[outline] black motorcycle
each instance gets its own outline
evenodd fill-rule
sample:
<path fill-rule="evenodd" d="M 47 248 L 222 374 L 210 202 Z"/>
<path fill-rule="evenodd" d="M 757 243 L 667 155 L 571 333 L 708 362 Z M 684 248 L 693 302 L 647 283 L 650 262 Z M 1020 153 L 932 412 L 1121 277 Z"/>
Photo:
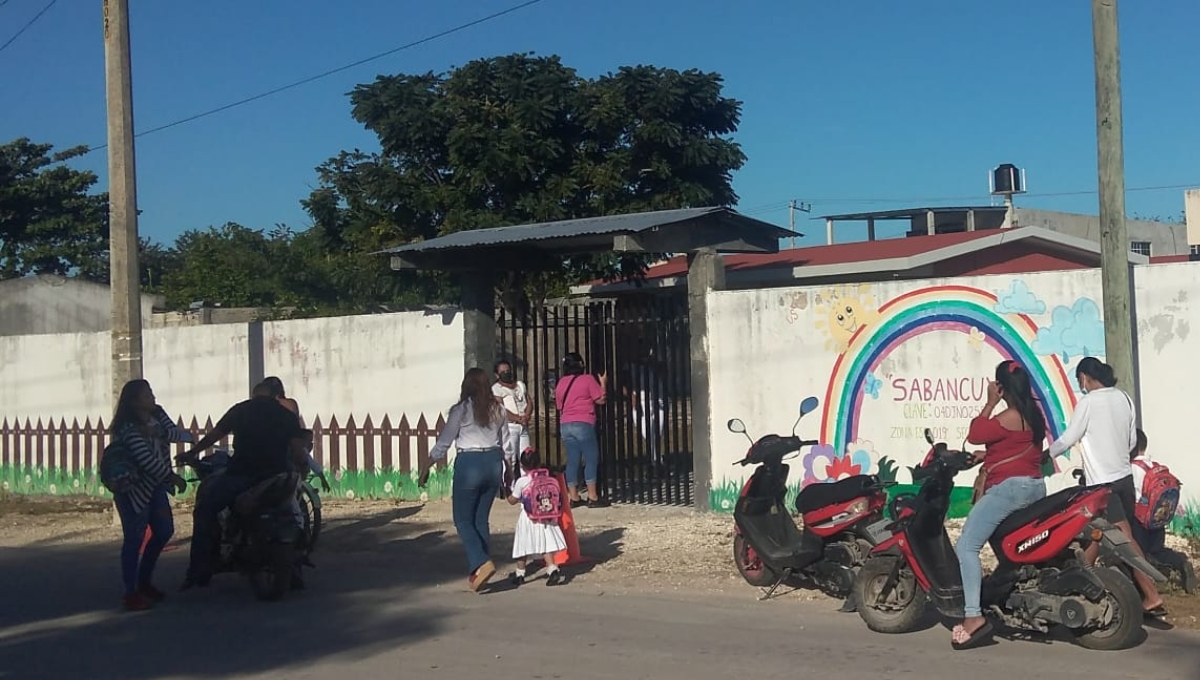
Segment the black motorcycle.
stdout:
<path fill-rule="evenodd" d="M 240 573 L 247 576 L 255 596 L 264 601 L 278 601 L 292 585 L 306 538 L 304 530 L 296 521 L 291 501 L 302 493 L 301 476 L 293 471 L 271 477 L 239 495 L 231 506 L 221 511 L 218 517 L 219 536 L 212 558 L 213 573 Z M 230 460 L 227 453 L 219 451 L 204 458 L 188 463 L 197 473 L 197 479 L 188 480 L 203 485 L 206 480 L 224 470 Z"/>

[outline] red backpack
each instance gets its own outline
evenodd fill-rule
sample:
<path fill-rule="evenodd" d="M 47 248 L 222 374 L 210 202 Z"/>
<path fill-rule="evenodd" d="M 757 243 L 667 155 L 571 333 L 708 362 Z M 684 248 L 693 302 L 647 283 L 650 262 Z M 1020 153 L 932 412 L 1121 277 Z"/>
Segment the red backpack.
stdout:
<path fill-rule="evenodd" d="M 1158 530 L 1168 525 L 1175 516 L 1180 500 L 1181 481 L 1170 472 L 1166 466 L 1158 463 L 1148 463 L 1143 460 L 1135 460 L 1133 464 L 1145 471 L 1142 487 L 1139 491 L 1140 496 L 1135 507 L 1135 517 L 1139 523 L 1151 530 Z"/>
<path fill-rule="evenodd" d="M 527 472 L 531 479 L 529 486 L 522 492 L 521 500 L 527 516 L 533 521 L 539 523 L 557 523 L 562 514 L 561 493 L 559 482 L 556 478 L 552 477 L 547 469 L 536 469 Z"/>

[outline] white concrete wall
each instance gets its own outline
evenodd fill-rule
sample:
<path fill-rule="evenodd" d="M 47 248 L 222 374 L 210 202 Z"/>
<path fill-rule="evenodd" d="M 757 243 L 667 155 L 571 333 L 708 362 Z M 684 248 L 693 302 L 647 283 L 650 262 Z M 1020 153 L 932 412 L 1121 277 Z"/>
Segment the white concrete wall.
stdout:
<path fill-rule="evenodd" d="M 111 294 L 109 286 L 79 279 L 50 275 L 39 275 L 0 281 L 0 336 L 40 334 L 81 333 L 105 331 L 111 328 Z M 155 305 L 163 303 L 161 296 L 142 294 L 142 315 L 144 324 L 149 324 Z"/>
<path fill-rule="evenodd" d="M 952 446 L 958 446 L 983 400 L 985 385 L 1000 360 L 1013 357 L 1040 373 L 1037 382 L 1050 409 L 1052 434 L 1062 430 L 1077 397 L 1073 370 L 1083 355 L 1104 356 L 1099 271 L 1088 271 L 899 282 L 830 288 L 801 288 L 716 292 L 709 298 L 713 420 L 714 480 L 710 501 L 714 509 L 726 509 L 748 471 L 731 465 L 746 452 L 746 439 L 725 430 L 728 418 L 743 418 L 752 435 L 790 431 L 802 398 L 818 396 L 822 407 L 802 421 L 797 433 L 825 444 L 792 460 L 791 482 L 796 485 L 820 482 L 855 472 L 892 474 L 902 484 L 912 480 L 907 468 L 918 463 L 928 450 L 921 432 L 928 426 Z M 1152 452 L 1183 480 L 1194 510 L 1200 510 L 1200 460 L 1191 455 L 1191 407 L 1179 397 L 1194 389 L 1191 367 L 1200 351 L 1200 335 L 1191 333 L 1191 300 L 1200 298 L 1200 263 L 1145 266 L 1136 271 L 1143 412 Z M 1079 453 L 1072 451 L 1049 481 L 1053 490 L 1074 482 L 1069 473 L 1078 466 Z M 963 478 L 957 483 L 968 487 L 974 478 Z"/>
<path fill-rule="evenodd" d="M 218 418 L 232 405 L 250 396 L 250 350 L 247 326 L 243 324 L 225 324 L 216 326 L 202 326 L 149 329 L 143 332 L 144 374 L 154 390 L 158 401 L 174 417 L 196 415 L 202 423 L 206 417 Z"/>
<path fill-rule="evenodd" d="M 263 375 L 281 378 L 290 397 L 295 398 L 308 418 L 319 413 L 325 422 L 334 414 L 343 422 L 352 413 L 360 425 L 368 413 L 377 425 L 386 413 L 394 420 L 404 413 L 414 420 L 422 413 L 434 422 L 457 397 L 463 370 L 463 330 L 461 313 L 407 312 L 388 314 L 263 323 L 265 355 Z"/>
<path fill-rule="evenodd" d="M 105 332 L 46 335 L 0 336 L 0 420 L 55 418 L 78 419 L 81 425 L 86 418 L 109 417 L 111 413 L 111 370 L 110 333 Z"/>
<path fill-rule="evenodd" d="M 416 470 L 432 443 L 437 423 L 457 396 L 463 368 L 463 328 L 460 314 L 414 312 L 264 323 L 259 346 L 253 325 L 235 324 L 147 329 L 143 336 L 144 371 L 164 409 L 187 425 L 194 417 L 202 429 L 208 418 L 215 422 L 230 406 L 249 397 L 252 382 L 267 375 L 279 376 L 311 425 L 319 418 L 325 431 L 317 441 L 317 454 L 326 465 L 369 473 L 381 468 Z M 0 421 L 7 420 L 10 427 L 0 434 L 0 467 L 89 468 L 103 446 L 96 439 L 80 457 L 75 433 L 62 433 L 62 422 L 109 420 L 112 412 L 110 334 L 102 333 L 0 337 Z M 369 415 L 377 428 L 387 415 L 393 427 L 388 432 L 362 430 Z M 35 425 L 39 420 L 56 428 L 35 433 L 22 428 L 27 420 Z M 352 416 L 358 429 L 344 430 Z M 340 430 L 328 431 L 335 416 Z M 406 416 L 409 429 L 398 429 Z M 422 414 L 427 427 L 418 428 Z"/>

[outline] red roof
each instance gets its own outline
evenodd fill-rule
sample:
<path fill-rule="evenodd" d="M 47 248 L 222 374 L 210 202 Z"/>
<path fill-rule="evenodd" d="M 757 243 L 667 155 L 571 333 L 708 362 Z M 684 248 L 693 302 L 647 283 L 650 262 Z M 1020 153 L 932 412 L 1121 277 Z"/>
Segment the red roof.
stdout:
<path fill-rule="evenodd" d="M 875 261 L 901 257 L 908 257 L 930 251 L 967 242 L 996 234 L 996 229 L 950 233 L 806 247 L 783 250 L 777 253 L 728 255 L 724 257 L 726 271 L 779 266 L 786 267 L 832 265 Z M 650 267 L 646 273 L 646 279 L 670 278 L 687 275 L 687 261 L 685 256 L 677 256 L 664 263 Z M 600 281 L 590 285 L 600 285 Z"/>
<path fill-rule="evenodd" d="M 1149 260 L 1151 264 L 1187 262 L 1191 261 L 1191 256 L 1185 254 L 1182 255 L 1151 256 Z"/>

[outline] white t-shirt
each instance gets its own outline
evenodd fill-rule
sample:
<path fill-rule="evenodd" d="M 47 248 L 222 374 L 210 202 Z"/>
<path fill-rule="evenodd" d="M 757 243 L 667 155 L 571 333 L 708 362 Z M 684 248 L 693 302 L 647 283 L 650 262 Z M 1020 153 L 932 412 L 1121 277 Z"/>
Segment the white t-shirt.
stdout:
<path fill-rule="evenodd" d="M 1113 387 L 1094 390 L 1085 395 L 1079 400 L 1066 430 L 1049 448 L 1050 456 L 1057 456 L 1077 444 L 1081 444 L 1083 468 L 1086 481 L 1089 485 L 1111 483 L 1132 475 L 1130 453 L 1136 445 L 1135 415 L 1131 400 L 1122 390 Z"/>
<path fill-rule="evenodd" d="M 514 482 L 510 492 L 511 495 L 519 499 L 523 493 L 527 490 L 532 482 L 532 478 L 524 471 L 522 471 L 522 475 Z"/>
<path fill-rule="evenodd" d="M 1140 498 L 1142 494 L 1142 490 L 1146 474 L 1146 471 L 1139 466 L 1135 464 L 1132 467 L 1132 471 L 1134 486 L 1137 496 Z M 1149 467 L 1153 467 L 1153 461 L 1147 451 L 1133 460 L 1136 462 L 1140 461 L 1143 462 Z"/>
<path fill-rule="evenodd" d="M 514 387 L 508 387 L 498 382 L 494 384 L 492 390 L 494 395 L 502 399 L 505 407 L 509 412 L 519 415 L 523 415 L 528 405 L 528 397 L 526 387 L 523 382 L 517 381 Z"/>

